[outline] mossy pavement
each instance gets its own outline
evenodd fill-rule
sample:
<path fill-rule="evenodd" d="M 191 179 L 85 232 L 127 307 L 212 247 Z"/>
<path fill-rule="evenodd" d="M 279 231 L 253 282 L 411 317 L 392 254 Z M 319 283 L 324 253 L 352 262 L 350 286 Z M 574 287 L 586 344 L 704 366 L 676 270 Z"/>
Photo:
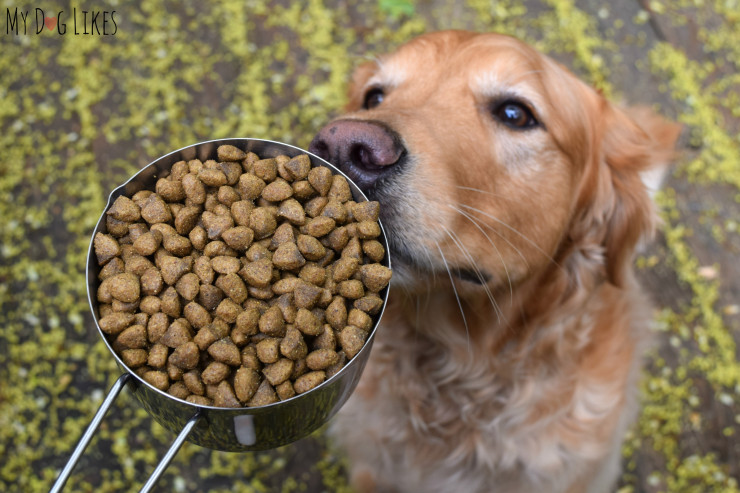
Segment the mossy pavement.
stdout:
<path fill-rule="evenodd" d="M 3 0 L 0 11 L 0 491 L 47 491 L 119 372 L 92 324 L 85 292 L 84 265 L 90 234 L 111 190 L 139 168 L 168 151 L 202 140 L 226 137 L 259 137 L 306 146 L 316 131 L 342 108 L 348 75 L 354 66 L 423 32 L 453 27 L 515 34 L 562 61 L 614 100 L 654 105 L 662 113 L 685 124 L 678 164 L 658 198 L 665 224 L 654 246 L 637 259 L 638 270 L 656 303 L 656 349 L 651 352 L 642 385 L 643 411 L 627 440 L 620 492 L 739 492 L 740 475 L 740 261 L 740 2 L 736 0 L 525 0 L 336 1 L 270 2 L 263 0 L 198 2 L 174 1 L 18 4 Z M 320 432 L 295 444 L 265 453 L 238 454 L 215 452 L 186 443 L 159 483 L 158 491 L 349 492 L 343 460 Z M 175 436 L 157 425 L 125 391 L 119 398 L 69 480 L 66 491 L 137 492 Z M 102 12 L 97 23 L 101 35 L 73 35 L 72 8 L 77 8 L 78 32 L 83 31 L 81 10 L 105 11 L 114 13 L 116 34 L 102 35 Z M 36 35 L 36 7 L 52 18 L 61 10 L 67 33 L 45 29 Z M 29 12 L 27 34 L 7 34 L 6 9 Z"/>

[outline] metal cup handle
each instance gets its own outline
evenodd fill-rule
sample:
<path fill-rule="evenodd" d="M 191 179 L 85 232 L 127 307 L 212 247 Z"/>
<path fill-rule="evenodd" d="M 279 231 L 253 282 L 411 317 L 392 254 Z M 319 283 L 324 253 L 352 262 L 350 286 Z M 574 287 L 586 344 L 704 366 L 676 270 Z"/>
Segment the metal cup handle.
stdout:
<path fill-rule="evenodd" d="M 60 493 L 74 468 L 102 421 L 108 410 L 125 385 L 133 377 L 128 373 L 123 373 L 111 388 L 107 395 L 76 447 L 71 456 L 52 487 L 49 493 Z M 140 491 L 140 493 L 148 493 L 152 489 L 180 448 L 200 418 L 200 413 L 196 413 L 186 424 L 180 432 L 177 437 Z"/>

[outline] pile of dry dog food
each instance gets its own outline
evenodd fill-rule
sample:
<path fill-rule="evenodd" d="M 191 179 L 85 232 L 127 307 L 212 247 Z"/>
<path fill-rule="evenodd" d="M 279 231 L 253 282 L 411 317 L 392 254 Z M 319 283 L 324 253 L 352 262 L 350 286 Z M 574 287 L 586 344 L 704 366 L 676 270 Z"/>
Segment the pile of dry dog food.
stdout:
<path fill-rule="evenodd" d="M 119 196 L 106 213 L 107 234 L 97 233 L 93 245 L 99 266 L 99 324 L 126 365 L 156 388 L 192 403 L 222 407 L 263 406 L 306 392 L 337 373 L 362 348 L 383 302 L 378 293 L 388 285 L 392 271 L 380 264 L 387 252 L 379 241 L 378 202 L 354 202 L 347 180 L 324 167 L 312 167 L 308 156 L 264 158 L 224 144 L 217 149 L 216 159 L 179 161 L 156 184 L 155 190 L 141 190 L 131 197 Z"/>

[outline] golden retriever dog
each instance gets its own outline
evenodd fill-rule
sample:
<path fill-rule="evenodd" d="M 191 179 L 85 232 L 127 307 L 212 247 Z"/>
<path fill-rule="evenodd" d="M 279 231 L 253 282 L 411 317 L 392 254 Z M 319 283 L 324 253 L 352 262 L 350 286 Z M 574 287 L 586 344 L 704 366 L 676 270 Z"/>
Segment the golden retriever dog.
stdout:
<path fill-rule="evenodd" d="M 645 109 L 624 110 L 611 103 L 558 64 L 522 42 L 503 35 L 448 31 L 419 36 L 393 53 L 358 68 L 350 88 L 348 113 L 324 126 L 311 143 L 310 150 L 338 166 L 381 205 L 381 220 L 388 236 L 394 271 L 390 300 L 364 374 L 354 395 L 334 421 L 333 434 L 350 456 L 353 483 L 359 492 L 549 492 L 605 492 L 613 488 L 619 472 L 621 440 L 637 411 L 637 383 L 642 352 L 648 338 L 651 310 L 631 271 L 635 246 L 652 233 L 657 217 L 643 177 L 668 165 L 680 128 Z"/>

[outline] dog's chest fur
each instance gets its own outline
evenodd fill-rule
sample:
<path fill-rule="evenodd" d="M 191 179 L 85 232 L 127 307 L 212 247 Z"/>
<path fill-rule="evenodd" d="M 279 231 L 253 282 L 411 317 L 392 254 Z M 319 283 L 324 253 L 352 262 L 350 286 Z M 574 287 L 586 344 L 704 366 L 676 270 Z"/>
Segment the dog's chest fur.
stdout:
<path fill-rule="evenodd" d="M 576 316 L 566 316 L 537 329 L 524 341 L 513 335 L 509 343 L 498 347 L 491 331 L 522 329 L 497 327 L 495 314 L 487 322 L 468 316 L 468 331 L 461 327 L 459 310 L 446 299 L 414 300 L 420 306 L 390 306 L 377 333 L 375 345 L 359 387 L 335 422 L 334 431 L 348 451 L 357 472 L 364 464 L 375 472 L 375 491 L 497 491 L 508 492 L 545 490 L 557 493 L 583 475 L 583 491 L 591 491 L 591 485 L 600 480 L 594 466 L 616 450 L 620 447 L 609 437 L 621 435 L 636 407 L 631 390 L 638 369 L 636 350 L 641 333 L 633 328 L 634 311 L 642 312 L 642 303 L 633 304 L 614 290 L 606 289 L 589 299 Z M 603 347 L 612 348 L 612 354 L 603 354 Z M 560 352 L 567 347 L 570 354 Z"/>

